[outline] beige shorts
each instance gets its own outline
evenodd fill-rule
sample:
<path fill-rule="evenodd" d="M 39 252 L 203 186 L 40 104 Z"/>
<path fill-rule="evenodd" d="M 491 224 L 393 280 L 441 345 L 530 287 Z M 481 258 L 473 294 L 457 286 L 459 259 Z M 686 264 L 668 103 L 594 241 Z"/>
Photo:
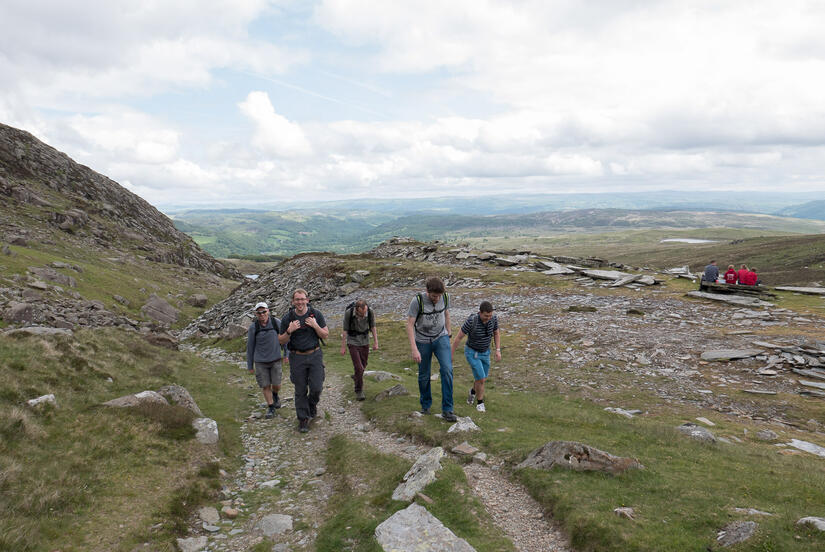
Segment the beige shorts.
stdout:
<path fill-rule="evenodd" d="M 259 387 L 263 388 L 271 385 L 280 386 L 282 379 L 282 362 L 280 359 L 275 361 L 261 363 L 255 361 L 255 376 Z"/>

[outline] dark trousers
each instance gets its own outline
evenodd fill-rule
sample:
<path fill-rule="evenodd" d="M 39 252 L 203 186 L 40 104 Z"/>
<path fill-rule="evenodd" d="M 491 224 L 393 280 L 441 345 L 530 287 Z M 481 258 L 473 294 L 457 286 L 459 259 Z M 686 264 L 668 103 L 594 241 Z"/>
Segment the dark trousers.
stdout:
<path fill-rule="evenodd" d="M 294 384 L 295 394 L 295 407 L 298 420 L 303 420 L 315 417 L 323 386 L 325 376 L 322 351 L 319 349 L 313 353 L 306 355 L 291 353 L 289 357 L 290 371 L 290 381 Z"/>
<path fill-rule="evenodd" d="M 354 389 L 356 393 L 363 390 L 363 375 L 368 363 L 369 349 L 369 345 L 360 346 L 349 344 L 347 346 L 351 357 L 354 369 L 353 380 L 354 378 Z"/>

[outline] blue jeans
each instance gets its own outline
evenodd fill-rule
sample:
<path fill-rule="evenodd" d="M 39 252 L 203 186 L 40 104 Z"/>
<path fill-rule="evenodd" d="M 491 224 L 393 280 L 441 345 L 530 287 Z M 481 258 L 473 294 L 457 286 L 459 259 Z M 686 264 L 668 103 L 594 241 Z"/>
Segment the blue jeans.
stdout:
<path fill-rule="evenodd" d="M 442 412 L 453 412 L 453 375 L 450 340 L 448 335 L 444 335 L 429 343 L 416 342 L 416 346 L 421 356 L 419 367 L 418 379 L 421 409 L 429 409 L 432 405 L 431 382 L 430 378 L 432 357 L 433 353 L 439 362 L 442 397 Z"/>

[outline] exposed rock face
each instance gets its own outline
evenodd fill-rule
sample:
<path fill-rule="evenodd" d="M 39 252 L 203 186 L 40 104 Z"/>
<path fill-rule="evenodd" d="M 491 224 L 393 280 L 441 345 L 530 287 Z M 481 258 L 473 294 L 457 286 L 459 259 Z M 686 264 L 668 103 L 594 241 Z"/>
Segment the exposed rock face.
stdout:
<path fill-rule="evenodd" d="M 642 465 L 634 458 L 618 457 L 581 443 L 561 441 L 551 441 L 539 448 L 532 451 L 524 461 L 518 465 L 517 469 L 525 468 L 550 469 L 555 466 L 563 467 L 577 471 L 601 471 L 617 475 L 629 469 L 643 469 Z"/>
<path fill-rule="evenodd" d="M 302 254 L 287 260 L 272 269 L 255 280 L 248 280 L 235 289 L 229 297 L 215 305 L 187 326 L 181 333 L 181 339 L 202 335 L 218 336 L 228 328 L 237 328 L 232 334 L 244 335 L 252 320 L 252 309 L 258 301 L 268 302 L 272 315 L 279 319 L 286 313 L 290 305 L 291 295 L 296 288 L 302 288 L 308 291 L 310 302 L 336 298 L 344 294 L 341 288 L 350 282 L 350 275 L 346 273 L 341 260 L 330 254 Z M 339 313 L 323 313 L 326 318 Z"/>

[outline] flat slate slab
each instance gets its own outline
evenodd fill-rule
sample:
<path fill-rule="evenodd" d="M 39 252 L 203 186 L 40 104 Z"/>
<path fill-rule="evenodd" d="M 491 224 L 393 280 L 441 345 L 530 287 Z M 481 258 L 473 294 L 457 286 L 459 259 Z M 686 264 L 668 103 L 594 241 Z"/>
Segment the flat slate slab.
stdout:
<path fill-rule="evenodd" d="M 719 294 L 696 291 L 691 291 L 686 294 L 689 297 L 705 299 L 716 301 L 723 302 L 740 306 L 757 307 L 774 307 L 773 303 L 750 297 L 744 297 L 740 296 Z"/>
<path fill-rule="evenodd" d="M 422 506 L 414 502 L 408 507 L 395 513 L 376 528 L 375 535 L 376 539 L 385 552 L 415 552 L 428 551 L 451 552 L 475 552 L 474 548 L 466 541 L 458 537 Z"/>
<path fill-rule="evenodd" d="M 625 278 L 632 275 L 619 271 L 597 270 L 585 270 L 581 273 L 594 279 L 609 280 L 617 280 Z"/>
<path fill-rule="evenodd" d="M 825 288 L 821 287 L 802 287 L 784 286 L 779 287 L 775 287 L 774 289 L 780 291 L 787 291 L 805 294 L 820 295 L 825 295 Z"/>
<path fill-rule="evenodd" d="M 722 349 L 703 352 L 701 355 L 701 359 L 707 361 L 725 361 L 749 358 L 760 354 L 764 351 L 760 349 Z"/>

